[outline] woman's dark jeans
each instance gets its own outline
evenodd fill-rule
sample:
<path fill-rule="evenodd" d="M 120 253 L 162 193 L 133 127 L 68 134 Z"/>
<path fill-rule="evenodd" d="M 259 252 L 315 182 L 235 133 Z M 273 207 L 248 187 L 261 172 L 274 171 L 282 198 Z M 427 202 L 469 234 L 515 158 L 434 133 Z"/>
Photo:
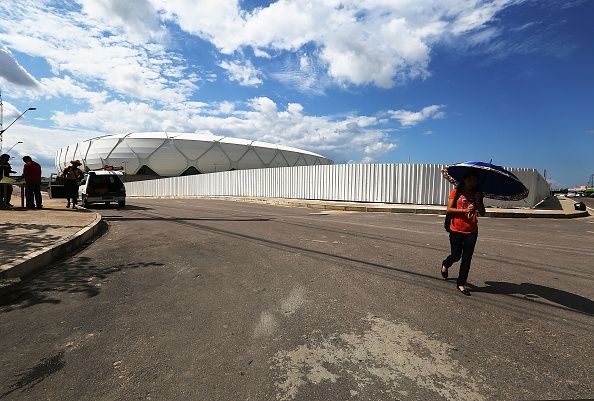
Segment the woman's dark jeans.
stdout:
<path fill-rule="evenodd" d="M 478 233 L 473 233 L 465 234 L 452 231 L 450 233 L 451 254 L 443 261 L 443 265 L 447 268 L 450 268 L 453 264 L 461 259 L 461 262 L 459 274 L 457 281 L 458 286 L 465 285 L 468 277 L 473 253 L 478 237 Z"/>

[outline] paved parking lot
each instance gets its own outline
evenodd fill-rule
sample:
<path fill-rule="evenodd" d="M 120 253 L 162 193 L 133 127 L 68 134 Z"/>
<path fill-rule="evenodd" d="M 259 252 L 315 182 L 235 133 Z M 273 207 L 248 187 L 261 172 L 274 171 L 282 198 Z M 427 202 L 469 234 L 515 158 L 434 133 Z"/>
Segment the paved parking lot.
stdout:
<path fill-rule="evenodd" d="M 455 291 L 455 283 L 441 279 L 438 266 L 449 250 L 441 216 L 334 212 L 206 200 L 132 200 L 127 210 L 100 209 L 110 226 L 106 234 L 80 253 L 44 271 L 29 282 L 18 299 L 0 305 L 1 340 L 0 345 L 0 398 L 10 400 L 395 400 L 474 400 L 590 398 L 594 396 L 594 247 L 594 218 L 567 220 L 521 219 L 482 219 L 480 237 L 470 277 L 472 297 L 465 297 Z"/>

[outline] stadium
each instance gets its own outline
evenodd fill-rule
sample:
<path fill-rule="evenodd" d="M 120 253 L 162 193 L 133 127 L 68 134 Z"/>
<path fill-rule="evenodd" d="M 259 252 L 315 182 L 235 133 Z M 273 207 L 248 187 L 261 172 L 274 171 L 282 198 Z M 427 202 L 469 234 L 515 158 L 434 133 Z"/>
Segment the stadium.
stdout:
<path fill-rule="evenodd" d="M 59 173 L 74 159 L 80 160 L 84 169 L 88 171 L 102 168 L 106 166 L 121 166 L 129 179 L 139 178 L 171 177 L 236 170 L 256 169 L 274 167 L 313 166 L 333 164 L 332 160 L 315 153 L 282 145 L 236 138 L 217 136 L 210 133 L 187 133 L 143 132 L 104 136 L 66 146 L 58 150 L 56 156 L 56 168 Z"/>
<path fill-rule="evenodd" d="M 431 205 L 445 205 L 452 185 L 442 177 L 441 170 L 446 166 L 438 164 L 334 164 L 332 160 L 313 152 L 270 143 L 219 136 L 206 131 L 195 133 L 141 132 L 99 137 L 63 147 L 56 153 L 56 166 L 59 173 L 74 159 L 80 160 L 86 171 L 103 169 L 107 166 L 121 168 L 125 174 L 127 197 L 176 197 L 219 196 L 330 200 L 337 201 Z M 488 199 L 488 206 L 509 207 L 533 207 L 548 196 L 550 188 L 545 179 L 534 169 L 510 168 L 529 190 L 529 197 L 520 201 L 503 201 Z"/>

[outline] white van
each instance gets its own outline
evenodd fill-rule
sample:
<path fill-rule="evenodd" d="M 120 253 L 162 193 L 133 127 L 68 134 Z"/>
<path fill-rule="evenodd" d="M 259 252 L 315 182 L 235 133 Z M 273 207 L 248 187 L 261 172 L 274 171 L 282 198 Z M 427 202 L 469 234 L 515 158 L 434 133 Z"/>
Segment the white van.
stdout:
<path fill-rule="evenodd" d="M 92 171 L 86 174 L 80 184 L 79 189 L 79 197 L 82 201 L 82 205 L 86 208 L 95 203 L 103 203 L 107 205 L 116 201 L 119 207 L 125 207 L 126 197 L 125 187 L 121 178 L 124 173 L 116 171 L 102 171 Z"/>

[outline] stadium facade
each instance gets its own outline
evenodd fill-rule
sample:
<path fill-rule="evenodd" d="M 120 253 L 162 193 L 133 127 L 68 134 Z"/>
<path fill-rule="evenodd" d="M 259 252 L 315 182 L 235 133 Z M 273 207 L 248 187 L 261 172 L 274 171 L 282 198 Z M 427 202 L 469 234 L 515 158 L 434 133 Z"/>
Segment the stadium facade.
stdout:
<path fill-rule="evenodd" d="M 236 170 L 255 169 L 275 167 L 311 166 L 333 164 L 332 160 L 315 153 L 291 147 L 263 142 L 219 136 L 208 133 L 187 133 L 143 132 L 104 136 L 66 146 L 58 150 L 56 156 L 56 168 L 59 173 L 74 159 L 81 160 L 84 170 L 93 170 L 109 166 L 121 166 L 127 175 L 147 178 L 152 177 L 170 177 Z"/>

